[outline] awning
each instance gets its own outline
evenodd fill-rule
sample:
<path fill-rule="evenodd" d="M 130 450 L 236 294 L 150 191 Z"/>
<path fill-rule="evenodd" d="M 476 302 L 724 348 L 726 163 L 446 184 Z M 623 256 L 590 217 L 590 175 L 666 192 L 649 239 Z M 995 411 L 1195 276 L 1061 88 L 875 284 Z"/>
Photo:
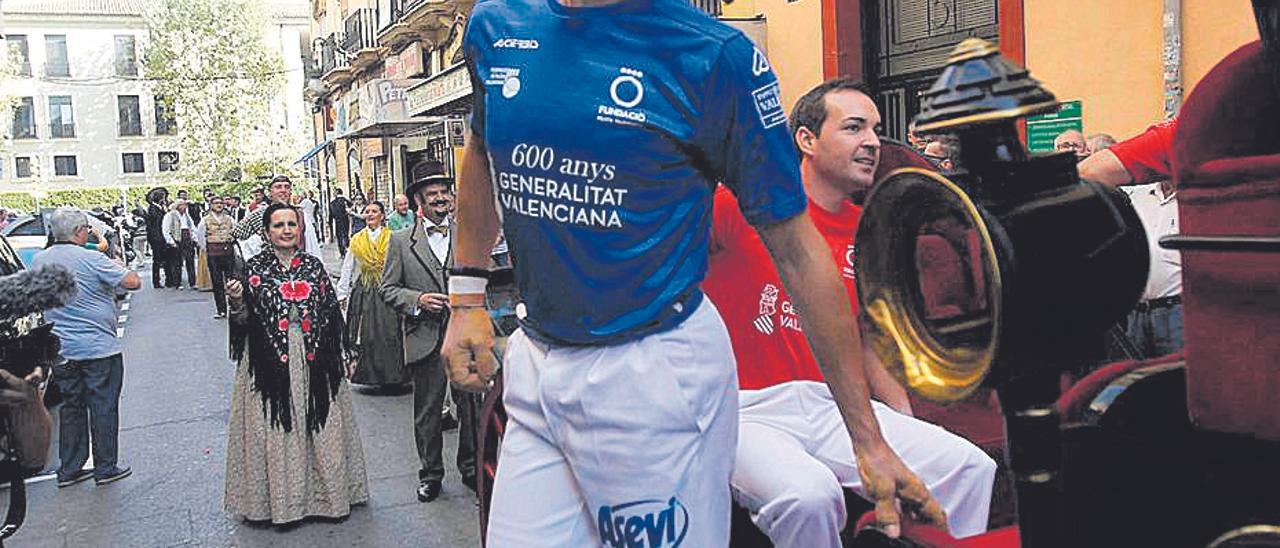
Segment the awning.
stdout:
<path fill-rule="evenodd" d="M 331 140 L 326 140 L 318 144 L 295 162 L 294 165 L 303 163 L 312 158 L 333 141 Z"/>
<path fill-rule="evenodd" d="M 441 117 L 424 117 L 380 121 L 350 131 L 337 137 L 337 139 L 356 139 L 390 137 L 397 137 L 429 125 L 441 122 L 445 119 Z"/>

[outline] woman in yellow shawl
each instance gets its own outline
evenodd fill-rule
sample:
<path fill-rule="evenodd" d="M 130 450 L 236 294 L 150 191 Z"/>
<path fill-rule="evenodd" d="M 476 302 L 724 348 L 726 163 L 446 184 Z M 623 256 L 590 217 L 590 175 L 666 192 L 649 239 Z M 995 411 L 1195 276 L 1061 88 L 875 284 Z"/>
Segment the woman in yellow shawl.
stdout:
<path fill-rule="evenodd" d="M 366 205 L 363 214 L 367 226 L 351 237 L 349 248 L 344 258 L 336 291 L 338 300 L 346 305 L 348 338 L 358 350 L 359 362 L 350 382 L 384 388 L 399 388 L 411 381 L 403 360 L 403 344 L 400 321 L 397 313 L 380 297 L 379 288 L 391 232 L 385 225 L 385 208 L 381 202 L 375 201 Z"/>

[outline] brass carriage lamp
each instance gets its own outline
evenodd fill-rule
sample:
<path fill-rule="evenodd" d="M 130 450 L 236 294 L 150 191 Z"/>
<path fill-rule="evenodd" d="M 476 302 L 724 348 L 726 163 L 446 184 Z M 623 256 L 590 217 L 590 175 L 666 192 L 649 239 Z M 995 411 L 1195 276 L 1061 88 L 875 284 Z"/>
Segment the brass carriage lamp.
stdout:
<path fill-rule="evenodd" d="M 943 403 L 959 400 L 983 384 L 997 388 L 1006 417 L 1012 467 L 1018 482 L 1018 506 L 1036 511 L 1020 513 L 1024 546 L 1053 546 L 1061 543 L 1060 449 L 1059 421 L 1054 408 L 1061 372 L 1078 368 L 1082 361 L 1096 357 L 1107 329 L 1126 314 L 1140 298 L 1147 277 L 1148 251 L 1145 232 L 1126 196 L 1112 188 L 1079 180 L 1073 153 L 1030 156 L 1019 141 L 1017 118 L 1058 108 L 1058 101 L 1023 69 L 1000 56 L 994 44 L 970 38 L 957 46 L 937 82 L 924 94 L 916 128 L 919 133 L 952 133 L 960 145 L 960 163 L 950 178 L 920 169 L 901 169 L 873 188 L 867 199 L 856 239 L 859 247 L 858 293 L 864 313 L 863 333 L 888 369 L 917 395 Z"/>

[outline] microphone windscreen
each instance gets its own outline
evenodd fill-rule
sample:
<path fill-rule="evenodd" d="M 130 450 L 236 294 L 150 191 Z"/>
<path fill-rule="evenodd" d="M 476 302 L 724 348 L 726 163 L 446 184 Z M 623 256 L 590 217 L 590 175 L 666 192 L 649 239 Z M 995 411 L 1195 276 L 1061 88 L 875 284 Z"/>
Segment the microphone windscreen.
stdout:
<path fill-rule="evenodd" d="M 74 276 L 67 268 L 60 265 L 50 264 L 34 269 L 24 270 L 8 276 L 0 277 L 0 319 L 9 319 L 66 305 L 76 296 L 77 288 Z"/>

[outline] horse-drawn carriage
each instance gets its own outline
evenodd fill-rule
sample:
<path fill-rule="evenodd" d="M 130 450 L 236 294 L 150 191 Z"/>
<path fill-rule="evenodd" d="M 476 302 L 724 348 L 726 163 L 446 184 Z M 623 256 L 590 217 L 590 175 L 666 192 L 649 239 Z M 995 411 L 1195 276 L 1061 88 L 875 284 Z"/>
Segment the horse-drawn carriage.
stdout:
<path fill-rule="evenodd" d="M 955 133 L 961 142 L 961 170 L 950 179 L 923 169 L 901 169 L 880 182 L 867 199 L 859 231 L 859 292 L 865 334 L 883 361 L 916 396 L 953 407 L 922 407 L 927 419 L 947 425 L 1001 458 L 1005 489 L 997 485 L 990 533 L 959 540 L 940 530 L 907 524 L 901 539 L 891 539 L 851 518 L 844 540 L 850 546 L 1189 546 L 1280 546 L 1280 351 L 1280 116 L 1280 6 L 1261 0 L 1255 3 L 1264 40 L 1236 50 L 1206 77 L 1183 107 L 1173 157 L 1183 233 L 1160 242 L 1183 253 L 1186 351 L 1157 359 L 1109 364 L 1064 384 L 1064 372 L 1076 371 L 1106 331 L 1137 302 L 1146 278 L 1148 253 L 1143 227 L 1124 195 L 1111 188 L 1078 179 L 1072 155 L 1028 156 L 1019 141 L 1017 118 L 1058 107 L 1056 99 L 988 43 L 973 39 L 958 46 L 938 82 L 926 94 L 917 130 Z M 480 423 L 482 529 L 504 424 L 500 384 L 487 396 Z M 747 519 L 736 515 L 732 546 L 768 545 Z M 871 507 L 853 496 L 849 516 Z"/>

